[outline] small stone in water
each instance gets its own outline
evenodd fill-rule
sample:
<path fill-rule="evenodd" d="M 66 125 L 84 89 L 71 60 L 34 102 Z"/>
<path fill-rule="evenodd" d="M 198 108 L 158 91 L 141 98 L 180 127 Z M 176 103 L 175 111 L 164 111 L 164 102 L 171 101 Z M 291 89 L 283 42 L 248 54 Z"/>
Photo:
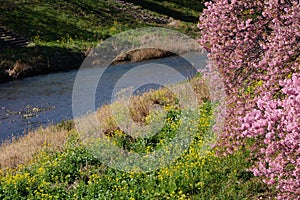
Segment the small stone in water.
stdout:
<path fill-rule="evenodd" d="M 33 112 L 38 112 L 42 109 L 37 108 L 33 108 L 32 111 Z"/>
<path fill-rule="evenodd" d="M 26 119 L 33 117 L 34 115 L 30 113 L 31 114 L 25 114 L 24 113 L 23 118 Z"/>

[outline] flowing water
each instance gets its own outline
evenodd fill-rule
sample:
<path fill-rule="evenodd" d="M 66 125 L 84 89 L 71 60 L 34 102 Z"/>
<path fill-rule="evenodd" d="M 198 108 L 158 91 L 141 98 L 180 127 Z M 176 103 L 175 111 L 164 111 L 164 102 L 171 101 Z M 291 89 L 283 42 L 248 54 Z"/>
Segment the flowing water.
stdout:
<path fill-rule="evenodd" d="M 78 71 L 74 70 L 72 71 L 49 74 L 26 78 L 21 80 L 13 81 L 8 83 L 0 84 L 0 140 L 10 139 L 13 135 L 17 137 L 37 128 L 41 126 L 49 126 L 47 125 L 58 123 L 64 120 L 68 120 L 73 118 L 72 109 L 72 94 L 74 82 Z M 190 64 L 183 59 L 177 56 L 170 57 L 146 61 L 138 63 L 132 63 L 110 66 L 102 78 L 101 84 L 98 85 L 96 93 L 96 107 L 99 107 L 105 103 L 110 103 L 112 92 L 114 85 L 121 76 L 136 66 L 143 64 L 148 64 L 151 69 L 151 63 L 156 63 L 171 66 L 186 77 L 190 77 L 197 71 Z M 90 68 L 86 79 L 86 83 L 81 84 L 88 84 L 89 80 L 93 80 L 92 76 L 96 77 L 98 74 L 92 71 L 97 69 Z M 195 65 L 199 65 L 196 63 L 200 63 L 203 65 L 205 57 L 202 58 L 194 57 Z M 145 74 L 141 74 L 138 75 L 141 79 Z M 157 85 L 153 85 L 146 88 L 153 87 L 157 87 Z"/>

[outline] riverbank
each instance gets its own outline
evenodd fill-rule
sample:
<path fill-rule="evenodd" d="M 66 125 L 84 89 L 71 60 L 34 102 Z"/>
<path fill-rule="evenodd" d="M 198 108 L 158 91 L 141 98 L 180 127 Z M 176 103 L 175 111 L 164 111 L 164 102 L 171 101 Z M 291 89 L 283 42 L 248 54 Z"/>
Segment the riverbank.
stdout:
<path fill-rule="evenodd" d="M 61 50 L 56 49 L 55 52 L 50 52 L 53 50 L 45 49 L 38 47 L 28 50 L 28 49 L 23 53 L 22 57 L 26 57 L 28 58 L 21 59 L 10 54 L 0 54 L 0 83 L 16 80 L 36 75 L 45 74 L 53 72 L 61 72 L 79 68 L 86 57 L 86 54 L 79 53 L 73 52 L 69 50 L 59 49 Z M 138 62 L 142 61 L 170 56 L 175 54 L 158 49 L 142 49 L 128 52 L 117 57 L 112 64 L 114 65 L 134 62 Z"/>
<path fill-rule="evenodd" d="M 176 0 L 165 4 L 151 0 L 141 2 L 116 0 L 106 1 L 102 0 L 97 2 L 91 1 L 80 2 L 74 1 L 64 2 L 66 1 L 45 2 L 29 1 L 31 2 L 17 1 L 11 2 L 5 1 L 0 7 L 0 26 L 24 38 L 27 38 L 30 42 L 27 47 L 16 47 L 12 45 L 5 45 L 0 48 L 0 82 L 5 82 L 35 75 L 68 70 L 73 69 L 78 69 L 88 52 L 100 42 L 113 35 L 129 29 L 151 26 L 155 26 L 175 29 L 188 34 L 193 37 L 196 37 L 197 28 L 196 25 L 198 16 L 203 7 L 203 3 L 198 2 L 192 6 Z M 158 50 L 153 52 L 139 53 L 131 53 L 122 60 L 127 62 L 162 57 L 169 55 L 169 52 L 164 53 Z"/>
<path fill-rule="evenodd" d="M 247 170 L 251 163 L 248 152 L 244 150 L 239 151 L 232 155 L 221 157 L 215 156 L 215 149 L 203 149 L 206 141 L 205 137 L 209 134 L 212 141 L 215 136 L 210 131 L 213 118 L 213 106 L 208 100 L 208 89 L 201 84 L 201 76 L 197 75 L 189 81 L 199 99 L 199 118 L 193 120 L 199 125 L 190 127 L 188 132 L 196 131 L 195 137 L 188 149 L 178 158 L 163 168 L 147 173 L 139 173 L 138 168 L 133 172 L 124 172 L 107 166 L 95 157 L 82 142 L 75 128 L 74 123 L 70 121 L 32 132 L 10 143 L 3 144 L 0 148 L 0 198 L 18 199 L 22 197 L 30 198 L 85 199 L 98 198 L 127 199 L 254 199 L 263 198 L 272 191 L 260 180 Z M 138 124 L 146 124 L 157 117 L 157 113 L 153 112 L 159 107 L 168 113 L 165 120 L 165 126 L 156 135 L 143 138 L 134 138 L 121 131 L 116 124 L 112 116 L 111 107 L 126 103 L 120 102 L 100 108 L 96 115 L 102 125 L 102 131 L 117 146 L 125 151 L 135 152 L 141 154 L 150 155 L 157 150 L 166 148 L 177 133 L 179 127 L 181 114 L 183 110 L 174 96 L 167 88 L 145 93 L 141 96 L 132 97 L 129 106 L 132 119 Z"/>

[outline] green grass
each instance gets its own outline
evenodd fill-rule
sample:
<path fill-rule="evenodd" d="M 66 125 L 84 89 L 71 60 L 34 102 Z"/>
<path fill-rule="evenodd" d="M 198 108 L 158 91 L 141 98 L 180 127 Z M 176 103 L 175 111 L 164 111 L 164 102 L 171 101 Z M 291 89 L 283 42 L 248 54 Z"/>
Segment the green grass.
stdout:
<path fill-rule="evenodd" d="M 131 28 L 141 26 L 141 22 L 135 21 L 133 16 L 125 13 L 120 13 L 117 9 L 117 4 L 112 1 L 84 1 L 84 3 L 75 0 L 71 1 L 36 1 L 32 0 L 25 3 L 22 1 L 13 1 L 2 4 L 1 9 L 1 19 L 0 24 L 5 26 L 19 34 L 25 37 L 30 38 L 34 41 L 47 42 L 54 44 L 59 44 L 76 41 L 79 42 L 97 42 L 110 36 L 118 32 Z"/>

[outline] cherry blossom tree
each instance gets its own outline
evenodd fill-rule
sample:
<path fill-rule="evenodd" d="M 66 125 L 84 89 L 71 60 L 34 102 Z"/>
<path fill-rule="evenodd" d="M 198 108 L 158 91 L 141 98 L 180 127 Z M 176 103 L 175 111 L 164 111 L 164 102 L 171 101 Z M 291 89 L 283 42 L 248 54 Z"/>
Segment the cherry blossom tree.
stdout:
<path fill-rule="evenodd" d="M 209 58 L 213 61 L 213 65 L 222 74 L 227 96 L 227 107 L 226 126 L 219 140 L 219 146 L 226 147 L 226 152 L 231 154 L 235 150 L 245 146 L 249 138 L 256 141 L 251 146 L 251 150 L 258 160 L 252 170 L 256 176 L 262 176 L 267 184 L 274 185 L 279 189 L 278 199 L 296 199 L 300 194 L 299 172 L 300 160 L 300 129 L 300 109 L 300 89 L 299 85 L 300 65 L 300 8 L 299 1 L 293 0 L 245 0 L 241 1 L 231 0 L 215 0 L 205 4 L 206 8 L 200 18 L 199 26 L 201 33 L 199 42 L 209 53 Z"/>

